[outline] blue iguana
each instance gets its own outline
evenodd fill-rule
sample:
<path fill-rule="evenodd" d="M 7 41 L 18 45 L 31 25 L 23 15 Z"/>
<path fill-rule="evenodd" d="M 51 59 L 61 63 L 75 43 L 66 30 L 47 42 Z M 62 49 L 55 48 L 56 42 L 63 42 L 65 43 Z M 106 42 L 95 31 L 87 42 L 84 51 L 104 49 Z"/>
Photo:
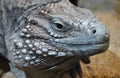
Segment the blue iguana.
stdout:
<path fill-rule="evenodd" d="M 88 63 L 90 62 L 89 57 L 90 56 L 104 52 L 109 46 L 109 32 L 103 24 L 94 16 L 92 12 L 86 9 L 82 8 L 80 8 L 70 3 L 69 0 L 0 0 L 1 4 L 0 5 L 1 10 L 0 25 L 0 54 L 5 57 L 8 61 L 7 62 L 10 66 L 12 72 L 15 74 L 16 78 L 54 78 L 58 76 L 61 77 L 66 71 L 70 74 L 72 78 L 76 78 L 76 71 L 82 78 L 82 71 L 79 62 L 80 60 L 84 62 L 84 63 Z"/>

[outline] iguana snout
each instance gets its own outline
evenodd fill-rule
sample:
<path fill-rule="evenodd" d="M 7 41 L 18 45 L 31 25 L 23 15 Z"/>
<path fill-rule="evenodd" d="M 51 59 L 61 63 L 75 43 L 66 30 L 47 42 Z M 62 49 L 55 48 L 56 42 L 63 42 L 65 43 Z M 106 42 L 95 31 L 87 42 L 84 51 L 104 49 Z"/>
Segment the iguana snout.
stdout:
<path fill-rule="evenodd" d="M 109 46 L 109 39 L 110 35 L 109 32 L 103 24 L 99 22 L 95 17 L 94 19 L 88 20 L 88 23 L 87 20 L 83 21 L 82 23 L 77 25 L 78 24 L 74 25 L 76 24 L 71 25 L 73 26 L 73 30 L 70 32 L 69 33 L 67 36 L 68 37 L 63 38 L 59 38 L 55 39 L 55 40 L 57 44 L 54 44 L 60 48 L 61 47 L 62 47 L 73 53 L 73 55 L 85 56 L 94 55 L 105 51 Z"/>

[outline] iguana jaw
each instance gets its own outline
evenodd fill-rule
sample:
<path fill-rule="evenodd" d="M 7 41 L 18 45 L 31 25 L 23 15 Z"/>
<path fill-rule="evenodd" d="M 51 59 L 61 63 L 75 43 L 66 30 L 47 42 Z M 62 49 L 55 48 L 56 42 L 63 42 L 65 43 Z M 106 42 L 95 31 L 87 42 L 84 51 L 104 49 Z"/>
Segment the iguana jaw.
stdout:
<path fill-rule="evenodd" d="M 63 43 L 65 44 L 60 43 L 54 44 L 60 47 L 61 45 L 61 47 L 65 47 L 65 50 L 69 50 L 67 51 L 70 52 L 71 55 L 67 55 L 70 56 L 89 56 L 101 53 L 107 50 L 109 46 L 109 42 L 104 42 L 106 43 L 97 44 L 99 43 L 95 44 L 72 44 L 74 45 L 70 44 L 67 44 Z"/>

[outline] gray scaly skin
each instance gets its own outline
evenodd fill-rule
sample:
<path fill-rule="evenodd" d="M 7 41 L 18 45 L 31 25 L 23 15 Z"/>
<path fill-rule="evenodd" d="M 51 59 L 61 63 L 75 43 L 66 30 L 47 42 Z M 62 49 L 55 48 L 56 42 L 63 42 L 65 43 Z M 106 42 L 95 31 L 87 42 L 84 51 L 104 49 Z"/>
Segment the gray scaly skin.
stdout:
<path fill-rule="evenodd" d="M 1 5 L 0 7 L 2 11 L 1 14 L 1 31 L 0 40 L 1 38 L 0 47 L 0 53 L 10 61 L 9 64 L 11 68 L 11 71 L 15 74 L 17 78 L 54 78 L 57 76 L 62 77 L 62 75 L 66 72 L 70 73 L 71 77 L 74 78 L 76 77 L 76 73 L 77 71 L 81 78 L 82 76 L 82 72 L 79 64 L 79 60 L 81 60 L 85 63 L 89 63 L 89 56 L 90 56 L 104 52 L 108 48 L 109 44 L 109 33 L 108 31 L 103 24 L 99 22 L 95 16 L 88 10 L 74 6 L 67 0 L 1 0 Z"/>

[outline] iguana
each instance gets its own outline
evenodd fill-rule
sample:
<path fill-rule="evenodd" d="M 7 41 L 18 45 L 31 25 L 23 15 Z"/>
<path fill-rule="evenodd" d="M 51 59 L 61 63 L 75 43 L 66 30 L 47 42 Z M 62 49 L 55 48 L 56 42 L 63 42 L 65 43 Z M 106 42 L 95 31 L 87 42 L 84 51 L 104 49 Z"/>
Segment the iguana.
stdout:
<path fill-rule="evenodd" d="M 89 57 L 90 56 L 104 52 L 108 47 L 109 45 L 109 32 L 104 25 L 100 22 L 98 20 L 93 14 L 92 12 L 86 9 L 82 8 L 80 8 L 70 3 L 69 0 L 0 0 L 1 4 L 0 5 L 1 10 L 0 33 L 0 54 L 5 57 L 8 61 L 7 61 L 9 64 L 12 72 L 15 74 L 16 78 L 51 78 L 62 77 L 62 75 L 66 72 L 68 72 L 72 78 L 76 78 L 76 71 L 82 78 L 82 72 L 81 68 L 79 64 L 79 60 L 81 60 L 85 63 L 89 63 L 90 62 Z"/>

